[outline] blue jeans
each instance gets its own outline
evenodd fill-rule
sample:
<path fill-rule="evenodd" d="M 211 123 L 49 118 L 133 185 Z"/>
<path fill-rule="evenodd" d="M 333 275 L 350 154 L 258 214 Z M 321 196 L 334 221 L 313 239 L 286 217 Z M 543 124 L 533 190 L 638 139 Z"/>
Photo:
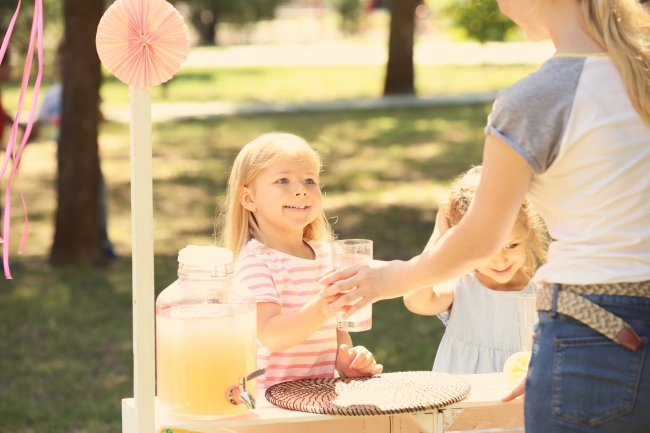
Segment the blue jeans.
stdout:
<path fill-rule="evenodd" d="M 526 385 L 525 408 L 525 433 L 605 432 L 618 433 L 650 433 L 650 356 L 647 352 L 650 335 L 650 299 L 634 297 L 593 295 L 587 298 L 626 321 L 644 341 L 636 353 L 621 346 L 583 324 L 560 314 L 554 316 L 548 312 L 540 312 Z"/>

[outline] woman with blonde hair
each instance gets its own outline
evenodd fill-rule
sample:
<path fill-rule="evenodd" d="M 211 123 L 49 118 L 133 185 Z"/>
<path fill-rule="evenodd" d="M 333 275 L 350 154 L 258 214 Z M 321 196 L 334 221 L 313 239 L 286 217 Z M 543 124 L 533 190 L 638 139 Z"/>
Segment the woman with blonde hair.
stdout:
<path fill-rule="evenodd" d="M 361 298 L 346 314 L 378 300 L 395 297 L 461 277 L 484 264 L 505 243 L 526 194 L 545 221 L 552 239 L 546 264 L 538 269 L 532 280 L 542 286 L 536 297 L 540 317 L 527 379 L 514 388 L 506 401 L 525 392 L 525 432 L 650 432 L 650 356 L 647 352 L 650 335 L 650 15 L 637 0 L 499 0 L 499 7 L 534 40 L 551 38 L 557 51 L 538 71 L 499 93 L 488 121 L 481 179 L 469 211 L 435 245 L 410 261 L 372 262 L 339 270 L 321 280 L 325 297 L 355 288 L 328 307 L 334 309 Z"/>

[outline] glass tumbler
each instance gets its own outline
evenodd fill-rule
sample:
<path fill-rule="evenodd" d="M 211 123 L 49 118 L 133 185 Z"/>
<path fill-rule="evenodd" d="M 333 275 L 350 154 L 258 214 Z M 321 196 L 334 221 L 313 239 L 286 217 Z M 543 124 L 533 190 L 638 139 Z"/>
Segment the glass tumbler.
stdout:
<path fill-rule="evenodd" d="M 351 239 L 347 240 L 340 240 L 334 241 L 332 245 L 333 261 L 333 266 L 335 270 L 341 269 L 356 264 L 372 260 L 373 254 L 373 243 L 371 240 L 359 239 Z M 343 311 L 337 312 L 337 326 L 339 330 L 351 332 L 357 332 L 371 329 L 372 323 L 372 303 L 346 319 L 342 319 Z M 352 305 L 359 301 L 355 301 Z"/>
<path fill-rule="evenodd" d="M 533 294 L 517 295 L 518 319 L 521 351 L 528 352 L 532 350 L 534 327 L 538 320 L 538 315 L 535 307 L 536 295 Z"/>

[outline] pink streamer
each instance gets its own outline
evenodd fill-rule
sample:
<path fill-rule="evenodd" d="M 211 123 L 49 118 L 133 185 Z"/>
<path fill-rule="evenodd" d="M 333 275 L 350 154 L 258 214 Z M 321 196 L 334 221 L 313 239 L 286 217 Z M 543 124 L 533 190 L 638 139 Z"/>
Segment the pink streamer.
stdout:
<path fill-rule="evenodd" d="M 17 170 L 21 156 L 33 126 L 42 78 L 43 68 L 43 13 L 42 0 L 35 0 L 34 14 L 27 57 L 24 69 L 17 111 L 9 138 L 2 167 L 0 171 L 0 179 L 4 176 L 10 157 L 13 161 L 6 187 L 3 232 L 4 243 L 3 248 L 3 262 L 5 277 L 11 280 L 12 276 L 9 267 L 9 248 L 10 226 L 11 196 L 11 187 L 13 179 L 17 174 Z M 16 150 L 16 141 L 19 118 L 22 111 L 25 96 L 27 89 L 36 40 L 38 44 L 38 72 L 34 87 L 33 99 L 27 124 L 20 146 Z M 21 6 L 21 0 L 19 0 L 17 7 L 0 50 L 0 58 L 4 57 L 13 28 Z M 20 194 L 25 215 L 25 220 L 20 245 L 18 250 L 19 254 L 23 252 L 26 243 L 29 225 L 25 200 L 21 190 Z"/>

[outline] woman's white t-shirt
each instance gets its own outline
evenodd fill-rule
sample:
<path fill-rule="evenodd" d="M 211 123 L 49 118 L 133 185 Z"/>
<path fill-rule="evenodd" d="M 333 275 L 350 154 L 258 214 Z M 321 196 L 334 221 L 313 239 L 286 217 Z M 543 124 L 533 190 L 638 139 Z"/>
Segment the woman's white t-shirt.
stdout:
<path fill-rule="evenodd" d="M 588 57 L 554 57 L 544 63 L 538 71 L 499 93 L 485 131 L 500 138 L 529 163 L 535 173 L 528 193 L 530 199 L 544 219 L 553 240 L 549 249 L 548 262 L 537 270 L 534 280 L 541 283 L 584 284 L 645 281 L 650 279 L 650 125 L 644 122 L 634 108 L 618 71 L 607 55 Z"/>

